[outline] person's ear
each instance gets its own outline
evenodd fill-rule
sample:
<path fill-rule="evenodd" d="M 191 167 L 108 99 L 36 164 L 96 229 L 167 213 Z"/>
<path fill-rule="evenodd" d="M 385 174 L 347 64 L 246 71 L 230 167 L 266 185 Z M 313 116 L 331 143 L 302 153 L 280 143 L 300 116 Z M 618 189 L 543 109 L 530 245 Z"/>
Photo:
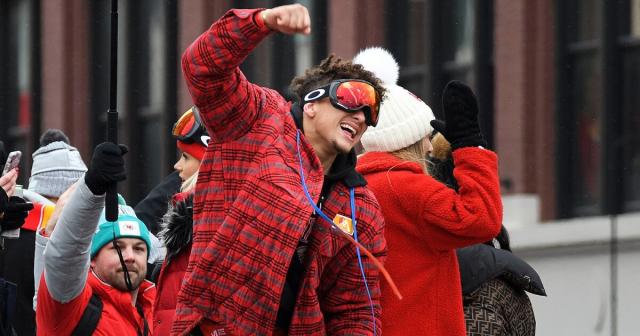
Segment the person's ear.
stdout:
<path fill-rule="evenodd" d="M 303 113 L 307 115 L 309 118 L 313 119 L 318 111 L 316 111 L 317 107 L 314 101 L 309 103 L 306 103 L 303 107 Z"/>

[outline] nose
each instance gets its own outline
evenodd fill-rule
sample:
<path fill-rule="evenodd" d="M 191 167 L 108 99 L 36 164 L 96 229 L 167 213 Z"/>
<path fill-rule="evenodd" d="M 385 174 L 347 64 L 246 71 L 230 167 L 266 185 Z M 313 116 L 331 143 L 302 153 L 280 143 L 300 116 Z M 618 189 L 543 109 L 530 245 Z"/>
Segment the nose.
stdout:
<path fill-rule="evenodd" d="M 178 171 L 182 170 L 180 169 L 181 167 L 181 160 L 183 159 L 179 159 L 174 165 L 173 168 Z"/>
<path fill-rule="evenodd" d="M 126 264 L 127 263 L 133 263 L 134 261 L 134 254 L 133 247 L 131 246 L 127 246 L 121 249 L 121 250 L 123 258 Z"/>
<path fill-rule="evenodd" d="M 360 122 L 364 123 L 366 119 L 365 115 L 363 110 L 358 110 L 358 111 L 353 113 L 352 115 L 354 119 L 355 119 L 359 122 Z"/>

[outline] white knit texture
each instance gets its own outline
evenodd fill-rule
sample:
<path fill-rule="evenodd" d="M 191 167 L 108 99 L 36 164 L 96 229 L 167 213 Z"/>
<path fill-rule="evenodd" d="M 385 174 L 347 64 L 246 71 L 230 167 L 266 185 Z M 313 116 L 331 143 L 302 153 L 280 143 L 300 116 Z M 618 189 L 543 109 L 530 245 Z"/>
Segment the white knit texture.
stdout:
<path fill-rule="evenodd" d="M 385 98 L 381 106 L 379 120 L 376 127 L 369 127 L 362 137 L 361 142 L 366 152 L 373 151 L 392 152 L 409 146 L 417 142 L 431 133 L 432 129 L 430 121 L 434 119 L 433 113 L 429 106 L 409 91 L 396 85 L 386 87 L 387 91 Z"/>
<path fill-rule="evenodd" d="M 435 118 L 429 106 L 412 93 L 396 84 L 399 74 L 399 66 L 389 51 L 380 47 L 372 47 L 363 50 L 358 53 L 353 62 L 362 65 L 365 69 L 374 73 L 383 83 L 387 91 L 381 106 L 377 126 L 368 128 L 361 138 L 361 143 L 366 151 L 373 151 L 392 152 L 414 144 L 431 133 L 432 128 L 429 122 Z"/>

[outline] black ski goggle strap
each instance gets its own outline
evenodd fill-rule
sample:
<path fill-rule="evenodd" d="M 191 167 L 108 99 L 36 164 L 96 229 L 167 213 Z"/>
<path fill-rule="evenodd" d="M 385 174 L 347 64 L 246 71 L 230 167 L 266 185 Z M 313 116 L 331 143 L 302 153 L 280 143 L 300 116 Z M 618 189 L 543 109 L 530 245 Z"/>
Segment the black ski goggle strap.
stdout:
<path fill-rule="evenodd" d="M 361 110 L 364 112 L 366 124 L 370 126 L 376 126 L 378 122 L 380 102 L 380 96 L 372 84 L 364 80 L 352 79 L 344 79 L 340 80 L 336 80 L 322 87 L 314 89 L 303 96 L 303 105 L 310 102 L 329 97 L 333 106 L 347 112 L 357 112 Z"/>

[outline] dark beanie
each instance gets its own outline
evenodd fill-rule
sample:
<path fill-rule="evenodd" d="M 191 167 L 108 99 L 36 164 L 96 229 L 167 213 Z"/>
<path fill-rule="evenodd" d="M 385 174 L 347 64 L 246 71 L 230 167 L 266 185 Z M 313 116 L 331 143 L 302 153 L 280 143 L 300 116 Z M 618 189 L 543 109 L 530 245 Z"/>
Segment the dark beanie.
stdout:
<path fill-rule="evenodd" d="M 58 129 L 49 129 L 43 133 L 40 138 L 40 147 L 44 147 L 53 142 L 61 141 L 67 144 L 71 144 L 70 143 L 69 139 L 64 132 Z"/>

